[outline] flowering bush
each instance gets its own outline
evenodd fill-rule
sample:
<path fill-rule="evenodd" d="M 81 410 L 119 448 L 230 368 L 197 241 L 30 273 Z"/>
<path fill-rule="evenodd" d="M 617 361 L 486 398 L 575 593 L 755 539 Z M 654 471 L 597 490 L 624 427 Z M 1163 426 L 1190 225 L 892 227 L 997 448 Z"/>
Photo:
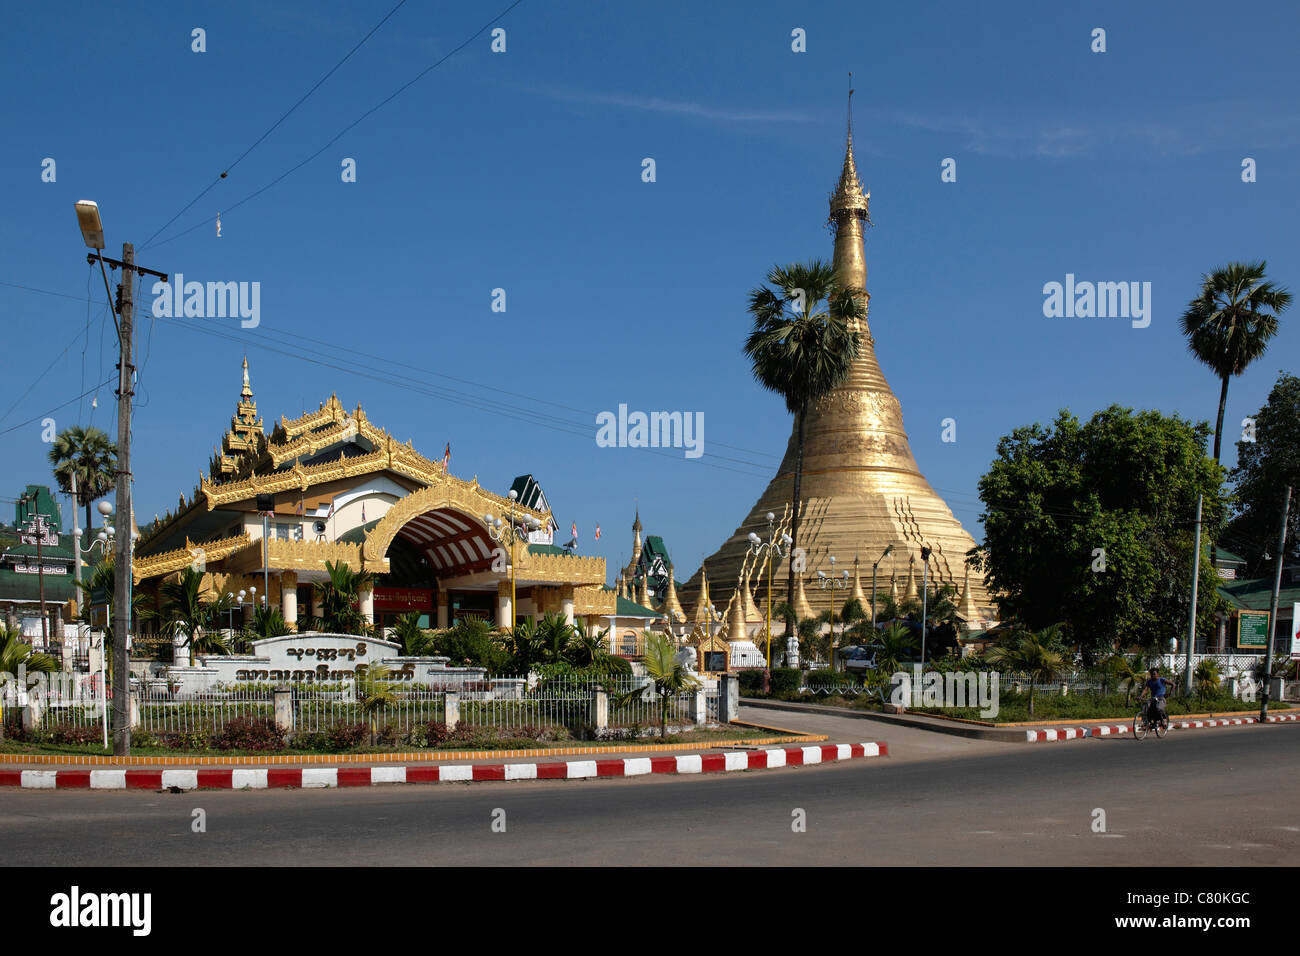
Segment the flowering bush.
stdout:
<path fill-rule="evenodd" d="M 212 745 L 221 750 L 276 751 L 284 748 L 283 734 L 272 719 L 260 718 L 238 717 L 229 721 L 212 739 Z"/>

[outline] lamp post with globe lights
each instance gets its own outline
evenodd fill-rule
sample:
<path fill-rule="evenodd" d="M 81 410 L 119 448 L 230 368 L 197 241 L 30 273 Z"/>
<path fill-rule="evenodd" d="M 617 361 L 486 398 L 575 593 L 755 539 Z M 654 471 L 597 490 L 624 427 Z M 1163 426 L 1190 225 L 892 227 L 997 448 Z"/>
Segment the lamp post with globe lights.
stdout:
<path fill-rule="evenodd" d="M 849 574 L 847 569 L 843 571 L 841 576 L 837 577 L 834 573 L 836 558 L 830 555 L 831 575 L 827 574 L 823 571 L 818 571 L 818 583 L 819 587 L 830 592 L 830 603 L 829 666 L 832 672 L 835 668 L 834 647 L 834 613 L 835 591 L 845 589 L 850 586 Z"/>
<path fill-rule="evenodd" d="M 511 601 L 511 631 L 515 630 L 517 619 L 515 560 L 515 538 L 527 540 L 528 531 L 534 531 L 541 527 L 541 522 L 530 515 L 524 516 L 522 529 L 516 521 L 516 504 L 518 495 L 514 488 L 508 492 L 510 503 L 508 521 L 487 512 L 482 517 L 488 533 L 492 540 L 500 544 L 508 542 L 510 549 Z"/>
<path fill-rule="evenodd" d="M 767 565 L 767 601 L 765 634 L 766 646 L 766 659 L 765 684 L 769 680 L 771 660 L 772 567 L 774 554 L 779 559 L 788 553 L 792 540 L 788 534 L 783 534 L 778 538 L 775 533 L 774 523 L 775 519 L 774 514 L 770 512 L 766 515 L 768 523 L 768 534 L 765 542 L 755 532 L 748 534 L 749 554 L 765 558 Z"/>

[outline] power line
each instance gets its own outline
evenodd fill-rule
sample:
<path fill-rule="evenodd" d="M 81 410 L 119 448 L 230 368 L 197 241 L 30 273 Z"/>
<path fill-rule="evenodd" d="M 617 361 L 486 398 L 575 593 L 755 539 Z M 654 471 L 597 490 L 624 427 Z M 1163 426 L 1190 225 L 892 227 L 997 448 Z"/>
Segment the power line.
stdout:
<path fill-rule="evenodd" d="M 110 377 L 77 396 L 62 403 L 23 422 L 0 431 L 0 435 L 5 435 L 34 423 L 69 405 L 79 401 L 91 392 L 112 382 L 114 378 Z"/>
<path fill-rule="evenodd" d="M 386 105 L 433 70 L 440 66 L 467 46 L 486 30 L 524 1 L 515 0 L 507 8 L 487 22 L 459 45 L 429 66 L 345 127 L 313 153 L 281 174 L 273 180 L 223 210 L 229 213 L 271 188 L 313 160 L 363 121 Z M 169 243 L 208 224 L 211 220 L 205 219 L 165 239 L 153 242 L 158 233 L 141 247 L 142 251 L 152 246 Z"/>
<path fill-rule="evenodd" d="M 340 60 L 332 67 L 304 94 L 287 110 L 251 145 L 215 179 L 143 243 L 142 249 L 147 247 L 155 238 L 196 203 L 223 179 L 277 128 L 358 50 L 405 4 L 407 0 L 401 0 Z"/>

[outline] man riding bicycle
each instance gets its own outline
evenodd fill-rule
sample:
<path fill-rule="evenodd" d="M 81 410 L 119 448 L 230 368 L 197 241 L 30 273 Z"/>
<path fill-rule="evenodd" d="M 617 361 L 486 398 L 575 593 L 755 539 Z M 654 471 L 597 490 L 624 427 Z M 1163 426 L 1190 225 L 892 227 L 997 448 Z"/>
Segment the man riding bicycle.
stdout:
<path fill-rule="evenodd" d="M 1147 719 L 1151 724 L 1167 719 L 1166 708 L 1166 697 L 1169 689 L 1173 684 L 1159 676 L 1158 669 L 1153 667 L 1149 671 L 1149 679 L 1144 683 L 1142 691 L 1139 696 L 1139 704 L 1149 692 L 1151 696 L 1151 703 L 1147 710 Z"/>

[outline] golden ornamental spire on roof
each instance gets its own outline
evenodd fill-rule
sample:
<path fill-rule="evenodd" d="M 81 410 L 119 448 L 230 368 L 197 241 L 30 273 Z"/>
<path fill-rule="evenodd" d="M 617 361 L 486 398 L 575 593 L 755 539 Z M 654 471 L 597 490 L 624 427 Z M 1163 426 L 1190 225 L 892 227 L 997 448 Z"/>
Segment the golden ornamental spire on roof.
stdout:
<path fill-rule="evenodd" d="M 696 602 L 689 619 L 693 623 L 708 626 L 710 622 L 710 602 L 707 572 L 702 572 L 702 579 Z"/>
<path fill-rule="evenodd" d="M 665 599 L 659 610 L 674 624 L 686 621 L 686 616 L 677 594 L 673 574 L 673 566 L 668 563 L 668 586 Z"/>
<path fill-rule="evenodd" d="M 869 222 L 869 192 L 864 194 L 856 166 L 853 148 L 851 98 L 854 91 L 851 87 L 849 94 L 845 157 L 840 178 L 830 200 L 830 220 L 838 226 L 842 220 L 852 218 Z"/>

